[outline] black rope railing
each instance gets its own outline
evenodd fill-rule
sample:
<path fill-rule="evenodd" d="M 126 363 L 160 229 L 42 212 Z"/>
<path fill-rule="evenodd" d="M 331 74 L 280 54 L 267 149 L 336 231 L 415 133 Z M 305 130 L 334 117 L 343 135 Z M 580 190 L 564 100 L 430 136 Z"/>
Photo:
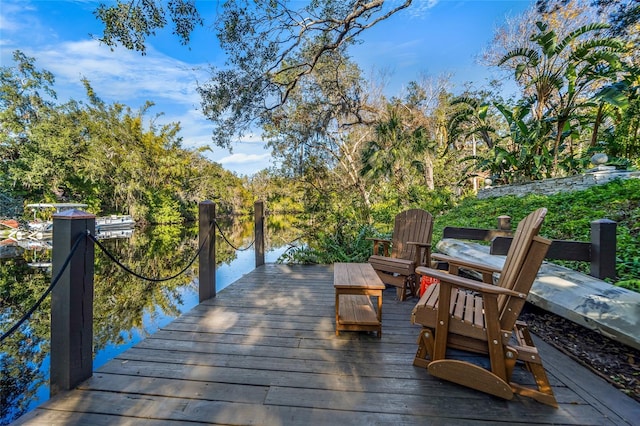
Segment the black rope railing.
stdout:
<path fill-rule="evenodd" d="M 185 273 L 193 264 L 203 249 L 210 237 L 214 225 L 217 228 L 225 242 L 235 250 L 240 251 L 244 251 L 250 249 L 255 243 L 255 239 L 245 248 L 237 248 L 226 238 L 217 221 L 213 220 L 210 226 L 206 237 L 193 257 L 181 271 L 171 276 L 160 278 L 146 277 L 134 271 L 125 265 L 120 261 L 101 243 L 97 237 L 87 230 L 86 236 L 81 236 L 77 238 L 68 256 L 63 264 L 61 269 L 47 289 L 34 305 L 7 331 L 0 337 L 0 343 L 16 331 L 36 310 L 55 287 L 63 273 L 66 269 L 75 251 L 84 237 L 88 238 L 96 244 L 105 255 L 121 268 L 132 275 L 140 279 L 153 282 L 162 282 L 174 279 Z"/>
<path fill-rule="evenodd" d="M 217 221 L 214 221 L 216 227 L 220 233 L 225 242 L 236 251 L 245 251 L 251 248 L 255 243 L 255 237 L 254 239 L 247 247 L 243 248 L 239 248 L 233 245 L 227 238 L 224 234 Z"/>
<path fill-rule="evenodd" d="M 158 278 L 146 277 L 132 270 L 117 259 L 115 257 L 97 238 L 97 237 L 87 232 L 88 237 L 98 246 L 105 255 L 124 270 L 136 277 L 146 281 L 157 282 L 162 282 L 177 278 L 188 270 L 193 264 L 198 257 L 206 243 L 209 240 L 215 220 L 210 226 L 209 230 L 206 237 L 193 257 L 181 271 L 169 277 Z"/>
<path fill-rule="evenodd" d="M 76 240 L 71 249 L 60 270 L 57 275 L 56 275 L 47 289 L 34 305 L 7 331 L 0 337 L 0 343 L 12 334 L 25 322 L 26 322 L 33 313 L 37 309 L 58 283 L 63 273 L 64 273 L 81 241 L 83 240 L 84 236 L 80 235 Z"/>

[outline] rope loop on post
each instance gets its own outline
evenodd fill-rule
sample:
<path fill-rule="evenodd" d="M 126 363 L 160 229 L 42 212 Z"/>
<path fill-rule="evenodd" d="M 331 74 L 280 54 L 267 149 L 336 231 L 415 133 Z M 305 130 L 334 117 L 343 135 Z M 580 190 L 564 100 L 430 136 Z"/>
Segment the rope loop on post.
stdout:
<path fill-rule="evenodd" d="M 0 336 L 0 342 L 2 342 L 17 330 L 23 323 L 27 321 L 38 308 L 44 300 L 51 292 L 55 287 L 68 266 L 72 258 L 80 243 L 86 236 L 80 234 L 76 239 L 68 255 L 63 264 L 61 269 L 52 281 L 50 285 L 36 302 L 11 328 Z"/>

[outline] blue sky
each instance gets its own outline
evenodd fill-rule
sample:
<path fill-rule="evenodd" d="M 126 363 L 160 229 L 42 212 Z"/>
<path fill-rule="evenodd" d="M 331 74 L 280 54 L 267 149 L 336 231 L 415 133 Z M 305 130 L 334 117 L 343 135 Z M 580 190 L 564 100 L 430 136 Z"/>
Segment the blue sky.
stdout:
<path fill-rule="evenodd" d="M 85 76 L 105 102 L 120 102 L 136 110 L 148 100 L 155 103 L 147 117 L 163 114 L 156 122 L 181 122 L 184 147 L 212 146 L 213 152 L 205 155 L 239 175 L 248 175 L 270 165 L 270 157 L 259 134 L 246 136 L 234 145 L 232 154 L 211 144 L 211 125 L 200 114 L 196 83 L 205 81 L 209 65 L 224 66 L 224 56 L 218 47 L 214 33 L 205 26 L 215 15 L 218 0 L 197 0 L 206 24 L 194 33 L 189 47 L 182 46 L 167 29 L 148 41 L 148 53 L 144 56 L 119 47 L 112 51 L 91 38 L 90 34 L 101 35 L 102 27 L 92 13 L 99 2 L 88 0 L 0 0 L 0 64 L 10 66 L 12 52 L 17 49 L 36 59 L 36 66 L 51 71 L 56 77 L 55 89 L 60 103 L 70 99 L 85 100 L 81 79 Z M 477 64 L 477 57 L 490 41 L 496 28 L 504 23 L 506 16 L 518 16 L 533 3 L 528 0 L 415 0 L 410 8 L 377 25 L 364 34 L 364 42 L 351 51 L 352 57 L 361 67 L 366 75 L 380 71 L 389 73 L 386 95 L 400 95 L 403 85 L 426 76 L 452 75 L 452 81 L 460 87 L 467 81 L 481 87 L 488 80 L 490 71 Z"/>

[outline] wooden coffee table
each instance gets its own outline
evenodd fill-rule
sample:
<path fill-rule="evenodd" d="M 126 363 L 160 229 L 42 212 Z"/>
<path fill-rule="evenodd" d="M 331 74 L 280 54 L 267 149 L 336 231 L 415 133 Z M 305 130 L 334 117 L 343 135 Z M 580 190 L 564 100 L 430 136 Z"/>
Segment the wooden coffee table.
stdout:
<path fill-rule="evenodd" d="M 336 327 L 336 336 L 341 331 L 376 331 L 378 338 L 381 338 L 382 328 L 382 296 L 385 286 L 369 263 L 334 263 L 334 272 L 335 303 Z M 377 310 L 373 305 L 371 297 L 377 298 Z"/>

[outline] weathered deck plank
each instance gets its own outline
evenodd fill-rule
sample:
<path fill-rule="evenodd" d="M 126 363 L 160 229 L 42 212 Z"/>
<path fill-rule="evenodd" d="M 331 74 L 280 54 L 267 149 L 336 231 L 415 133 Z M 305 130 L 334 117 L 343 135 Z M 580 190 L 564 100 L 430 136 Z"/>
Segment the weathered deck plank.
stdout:
<path fill-rule="evenodd" d="M 640 418 L 640 405 L 552 348 L 541 343 L 541 352 L 560 406 L 555 409 L 518 396 L 511 401 L 504 401 L 430 376 L 425 370 L 412 366 L 418 328 L 410 324 L 411 301 L 397 302 L 394 288 L 385 291 L 383 314 L 383 337 L 379 341 L 374 333 L 348 332 L 335 336 L 334 293 L 331 266 L 264 265 L 219 293 L 217 297 L 200 305 L 100 368 L 76 390 L 60 395 L 18 420 L 15 424 L 149 424 L 250 424 L 279 425 L 356 424 L 441 425 L 535 424 L 628 425 Z"/>

